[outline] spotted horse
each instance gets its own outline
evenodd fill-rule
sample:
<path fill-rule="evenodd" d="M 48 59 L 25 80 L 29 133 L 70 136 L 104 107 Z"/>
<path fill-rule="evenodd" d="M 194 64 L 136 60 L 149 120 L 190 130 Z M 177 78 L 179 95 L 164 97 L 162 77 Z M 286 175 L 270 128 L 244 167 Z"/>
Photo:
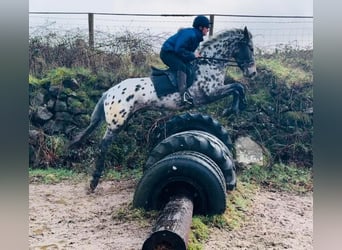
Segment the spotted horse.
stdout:
<path fill-rule="evenodd" d="M 229 95 L 233 95 L 233 100 L 231 110 L 237 112 L 245 106 L 245 98 L 244 87 L 239 83 L 224 84 L 226 68 L 231 65 L 232 61 L 242 70 L 244 76 L 253 78 L 256 74 L 256 68 L 254 59 L 252 35 L 246 27 L 243 29 L 233 29 L 224 31 L 203 42 L 199 50 L 201 58 L 193 61 L 194 75 L 193 84 L 187 89 L 193 98 L 193 108 L 213 102 Z M 95 167 L 90 184 L 90 191 L 94 191 L 97 186 L 102 173 L 104 169 L 104 162 L 106 154 L 111 143 L 115 137 L 128 121 L 132 114 L 142 109 L 165 110 L 185 110 L 190 108 L 182 103 L 179 91 L 162 96 L 158 95 L 150 77 L 142 78 L 129 78 L 115 85 L 105 92 L 99 100 L 94 109 L 92 114 L 90 123 L 87 128 L 77 135 L 73 141 L 69 144 L 69 148 L 75 147 L 99 126 L 104 119 L 107 124 L 105 134 L 101 140 L 99 154 L 96 160 Z"/>

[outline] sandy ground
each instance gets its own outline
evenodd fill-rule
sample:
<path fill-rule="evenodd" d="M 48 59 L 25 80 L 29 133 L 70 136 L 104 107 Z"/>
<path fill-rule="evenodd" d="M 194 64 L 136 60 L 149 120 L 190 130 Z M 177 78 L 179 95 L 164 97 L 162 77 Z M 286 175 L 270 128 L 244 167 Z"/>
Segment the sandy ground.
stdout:
<path fill-rule="evenodd" d="M 152 225 L 134 219 L 129 221 L 118 219 L 112 215 L 125 210 L 132 201 L 135 183 L 129 180 L 125 181 L 112 181 L 102 182 L 95 193 L 90 195 L 86 194 L 85 190 L 86 182 L 76 184 L 65 182 L 54 185 L 29 184 L 29 249 L 38 250 L 72 249 L 87 250 L 134 250 L 141 249 L 143 242 L 149 235 Z M 262 190 L 255 196 L 252 208 L 247 213 L 247 219 L 242 227 L 233 231 L 228 231 L 216 229 L 212 229 L 208 240 L 205 245 L 205 250 L 240 249 L 313 249 L 313 197 L 311 193 L 301 196 L 285 193 L 273 192 Z"/>

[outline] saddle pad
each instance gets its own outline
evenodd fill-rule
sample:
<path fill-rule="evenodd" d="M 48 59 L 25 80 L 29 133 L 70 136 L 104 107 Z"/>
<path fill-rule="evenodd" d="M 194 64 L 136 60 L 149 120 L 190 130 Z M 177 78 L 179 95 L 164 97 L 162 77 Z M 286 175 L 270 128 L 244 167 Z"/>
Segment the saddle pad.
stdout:
<path fill-rule="evenodd" d="M 177 92 L 178 90 L 171 82 L 169 78 L 166 74 L 161 74 L 163 75 L 151 75 L 150 77 L 153 83 L 158 97 L 166 96 L 166 95 Z"/>

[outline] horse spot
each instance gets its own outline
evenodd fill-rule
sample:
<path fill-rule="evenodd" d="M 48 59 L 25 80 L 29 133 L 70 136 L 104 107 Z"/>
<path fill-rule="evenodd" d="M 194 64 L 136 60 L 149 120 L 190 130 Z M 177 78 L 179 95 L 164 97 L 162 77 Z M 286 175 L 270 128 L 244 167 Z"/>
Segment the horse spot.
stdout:
<path fill-rule="evenodd" d="M 119 102 L 117 103 L 121 103 L 121 99 L 117 101 Z"/>
<path fill-rule="evenodd" d="M 115 96 L 113 95 L 112 99 L 115 99 Z"/>
<path fill-rule="evenodd" d="M 117 116 L 117 114 L 114 114 L 115 119 Z"/>
<path fill-rule="evenodd" d="M 113 119 L 112 118 L 112 122 L 115 126 L 117 124 L 117 120 Z"/>
<path fill-rule="evenodd" d="M 113 101 L 110 103 L 113 104 L 115 102 Z"/>
<path fill-rule="evenodd" d="M 129 95 L 126 99 L 127 103 L 128 102 L 135 97 L 134 96 L 133 94 L 131 95 Z"/>
<path fill-rule="evenodd" d="M 146 88 L 142 87 L 142 91 L 143 90 Z"/>
<path fill-rule="evenodd" d="M 144 79 L 140 79 L 140 81 L 144 81 Z"/>
<path fill-rule="evenodd" d="M 118 112 L 121 114 L 125 112 L 125 109 L 123 109 Z"/>
<path fill-rule="evenodd" d="M 124 92 L 123 90 L 121 94 L 124 95 L 125 94 L 125 90 Z"/>
<path fill-rule="evenodd" d="M 144 94 L 143 92 L 142 96 L 146 96 L 145 92 Z"/>
<path fill-rule="evenodd" d="M 142 86 L 138 84 L 137 86 L 136 84 L 135 92 L 139 91 L 141 87 Z"/>

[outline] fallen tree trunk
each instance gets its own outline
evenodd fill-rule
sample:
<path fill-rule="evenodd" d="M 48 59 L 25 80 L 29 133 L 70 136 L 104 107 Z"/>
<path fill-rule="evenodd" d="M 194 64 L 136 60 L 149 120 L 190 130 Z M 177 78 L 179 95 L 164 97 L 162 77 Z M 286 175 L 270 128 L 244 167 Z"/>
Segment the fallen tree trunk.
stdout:
<path fill-rule="evenodd" d="M 169 250 L 173 249 L 186 250 L 192 220 L 193 210 L 193 202 L 191 198 L 184 196 L 173 196 L 163 209 L 160 214 L 149 238 L 144 242 L 142 250 Z"/>

